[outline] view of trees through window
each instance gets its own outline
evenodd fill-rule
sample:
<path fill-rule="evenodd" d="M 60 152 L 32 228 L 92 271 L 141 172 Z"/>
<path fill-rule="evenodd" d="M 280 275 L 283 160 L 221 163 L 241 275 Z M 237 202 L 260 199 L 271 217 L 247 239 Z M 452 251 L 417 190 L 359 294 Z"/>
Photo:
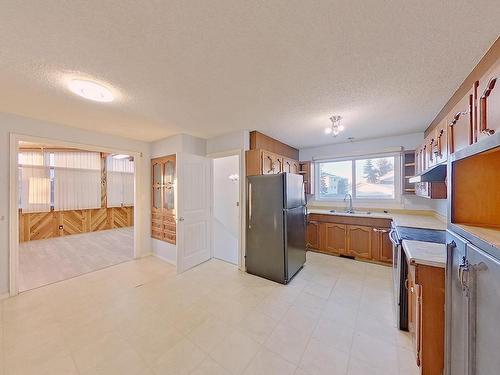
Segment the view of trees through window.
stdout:
<path fill-rule="evenodd" d="M 319 163 L 319 195 L 320 199 L 343 199 L 346 193 L 351 193 L 355 198 L 366 199 L 395 199 L 395 156 L 385 157 L 326 162 Z"/>

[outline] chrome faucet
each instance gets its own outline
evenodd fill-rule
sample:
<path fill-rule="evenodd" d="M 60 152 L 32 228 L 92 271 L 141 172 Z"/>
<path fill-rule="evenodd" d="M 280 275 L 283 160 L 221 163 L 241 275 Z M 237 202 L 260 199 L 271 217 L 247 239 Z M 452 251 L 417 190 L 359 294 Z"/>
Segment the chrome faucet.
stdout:
<path fill-rule="evenodd" d="M 344 202 L 348 202 L 346 201 L 349 200 L 349 208 L 346 208 L 346 212 L 349 213 L 354 213 L 352 199 L 352 195 L 348 193 L 347 193 L 344 198 Z"/>

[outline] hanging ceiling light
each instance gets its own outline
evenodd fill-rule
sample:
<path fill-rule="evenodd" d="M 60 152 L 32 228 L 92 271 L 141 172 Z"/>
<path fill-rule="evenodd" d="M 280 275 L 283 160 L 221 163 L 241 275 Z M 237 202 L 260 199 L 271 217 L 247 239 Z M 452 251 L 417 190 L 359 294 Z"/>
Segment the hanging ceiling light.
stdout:
<path fill-rule="evenodd" d="M 332 122 L 331 126 L 325 129 L 325 134 L 330 134 L 334 137 L 338 136 L 340 132 L 344 130 L 344 126 L 340 124 L 342 117 L 338 115 L 337 115 L 330 117 L 331 122 Z"/>

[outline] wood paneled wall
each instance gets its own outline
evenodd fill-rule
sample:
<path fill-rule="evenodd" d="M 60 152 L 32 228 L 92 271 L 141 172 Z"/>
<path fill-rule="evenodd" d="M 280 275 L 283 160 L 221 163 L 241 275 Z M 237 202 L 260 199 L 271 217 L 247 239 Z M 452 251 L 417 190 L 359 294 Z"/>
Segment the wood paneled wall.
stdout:
<path fill-rule="evenodd" d="M 61 211 L 55 211 L 39 213 L 19 213 L 19 241 L 22 242 L 63 236 L 123 227 L 133 226 L 133 207 L 117 207 L 115 208 L 107 208 L 83 210 Z"/>

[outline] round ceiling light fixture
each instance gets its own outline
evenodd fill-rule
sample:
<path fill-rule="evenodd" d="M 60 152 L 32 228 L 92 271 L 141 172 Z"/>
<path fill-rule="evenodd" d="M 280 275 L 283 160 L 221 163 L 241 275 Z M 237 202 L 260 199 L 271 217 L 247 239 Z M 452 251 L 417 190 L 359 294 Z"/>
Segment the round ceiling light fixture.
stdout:
<path fill-rule="evenodd" d="M 114 100 L 113 94 L 111 90 L 100 84 L 96 82 L 88 80 L 80 79 L 72 79 L 68 84 L 69 89 L 75 94 L 87 99 L 100 102 L 110 102 Z"/>

